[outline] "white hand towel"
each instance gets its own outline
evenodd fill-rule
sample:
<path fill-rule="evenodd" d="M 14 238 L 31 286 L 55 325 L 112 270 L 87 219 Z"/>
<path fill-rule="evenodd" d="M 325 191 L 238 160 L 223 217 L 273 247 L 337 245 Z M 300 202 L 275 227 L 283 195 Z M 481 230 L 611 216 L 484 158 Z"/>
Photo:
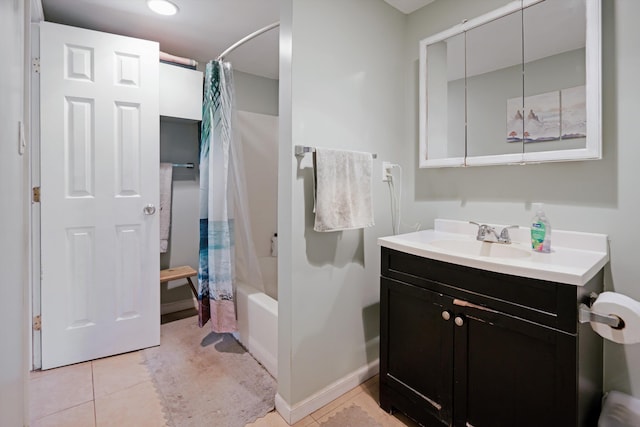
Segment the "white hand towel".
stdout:
<path fill-rule="evenodd" d="M 372 198 L 372 155 L 368 153 L 317 148 L 314 155 L 315 193 L 315 219 L 314 230 L 324 232 L 362 228 L 374 225 Z"/>
<path fill-rule="evenodd" d="M 168 244 L 171 215 L 171 205 L 172 183 L 172 163 L 160 163 L 160 214 L 160 253 L 166 253 L 168 249 Z"/>

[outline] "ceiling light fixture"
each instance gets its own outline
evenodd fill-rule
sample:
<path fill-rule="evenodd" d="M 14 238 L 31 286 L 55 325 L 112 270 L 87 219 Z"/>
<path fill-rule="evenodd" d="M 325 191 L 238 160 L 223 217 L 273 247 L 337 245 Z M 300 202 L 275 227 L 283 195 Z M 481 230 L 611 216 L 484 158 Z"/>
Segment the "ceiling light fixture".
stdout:
<path fill-rule="evenodd" d="M 147 6 L 153 11 L 158 14 L 168 16 L 175 15 L 178 11 L 178 7 L 173 3 L 167 0 L 147 0 Z"/>

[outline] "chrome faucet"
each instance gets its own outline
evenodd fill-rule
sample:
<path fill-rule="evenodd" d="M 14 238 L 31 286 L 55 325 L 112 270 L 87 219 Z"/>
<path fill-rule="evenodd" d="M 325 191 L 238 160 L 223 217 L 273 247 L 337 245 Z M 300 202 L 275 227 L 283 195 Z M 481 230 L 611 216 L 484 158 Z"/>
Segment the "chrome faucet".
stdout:
<path fill-rule="evenodd" d="M 480 224 L 469 220 L 470 223 L 478 226 L 478 232 L 476 238 L 479 241 L 492 243 L 511 244 L 511 239 L 508 230 L 512 228 L 519 228 L 519 225 L 515 225 L 504 227 L 501 231 L 499 235 L 494 227 L 490 226 L 486 224 Z"/>

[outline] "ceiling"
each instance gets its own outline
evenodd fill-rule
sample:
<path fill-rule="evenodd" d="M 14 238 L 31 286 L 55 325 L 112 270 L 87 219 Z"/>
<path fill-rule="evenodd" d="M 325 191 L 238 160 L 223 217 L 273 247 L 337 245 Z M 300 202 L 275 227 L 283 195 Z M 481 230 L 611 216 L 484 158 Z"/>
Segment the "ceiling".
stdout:
<path fill-rule="evenodd" d="M 393 6 L 402 12 L 406 14 L 410 14 L 418 9 L 431 3 L 436 0 L 384 0 L 389 4 Z"/>
<path fill-rule="evenodd" d="M 175 55 L 191 58 L 203 64 L 215 58 L 230 46 L 247 35 L 272 23 L 279 21 L 279 10 L 280 0 L 171 0 L 181 9 L 174 17 L 159 16 L 147 8 L 145 0 L 40 0 L 45 20 L 52 22 L 156 41 L 160 42 L 160 50 Z M 226 56 L 237 70 L 274 79 L 278 79 L 279 47 L 279 33 L 277 28 L 258 36 Z M 384 0 L 404 13 L 410 13 L 434 0 Z"/>

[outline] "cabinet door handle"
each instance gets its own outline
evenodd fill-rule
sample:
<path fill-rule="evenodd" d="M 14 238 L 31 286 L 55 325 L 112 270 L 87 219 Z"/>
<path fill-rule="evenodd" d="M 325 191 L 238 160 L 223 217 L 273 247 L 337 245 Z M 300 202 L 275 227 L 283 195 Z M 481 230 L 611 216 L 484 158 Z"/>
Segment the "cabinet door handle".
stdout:
<path fill-rule="evenodd" d="M 456 317 L 454 321 L 457 326 L 463 326 L 464 324 L 464 319 L 461 317 Z"/>
<path fill-rule="evenodd" d="M 467 307 L 485 311 L 494 313 L 498 313 L 497 311 L 490 308 L 471 303 L 467 301 L 458 299 L 454 299 L 453 304 L 457 306 Z"/>
<path fill-rule="evenodd" d="M 446 321 L 450 320 L 451 316 L 450 312 L 445 310 L 445 311 L 442 312 L 442 318 Z"/>

